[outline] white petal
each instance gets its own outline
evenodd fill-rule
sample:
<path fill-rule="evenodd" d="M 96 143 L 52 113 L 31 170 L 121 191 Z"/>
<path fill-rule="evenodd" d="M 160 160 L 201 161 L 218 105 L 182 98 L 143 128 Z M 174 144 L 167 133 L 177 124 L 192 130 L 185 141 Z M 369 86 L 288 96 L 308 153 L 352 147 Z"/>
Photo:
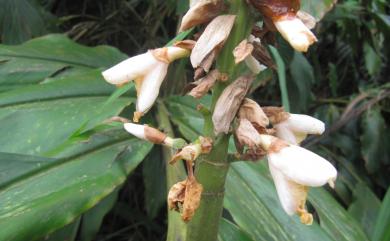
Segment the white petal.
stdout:
<path fill-rule="evenodd" d="M 124 126 L 125 130 L 136 137 L 141 139 L 146 140 L 145 136 L 144 127 L 145 126 L 137 124 L 129 123 L 125 123 Z"/>
<path fill-rule="evenodd" d="M 269 168 L 276 188 L 280 203 L 285 211 L 289 215 L 293 215 L 297 211 L 300 206 L 305 203 L 307 195 L 307 188 L 303 186 L 288 180 L 284 175 L 269 162 Z"/>
<path fill-rule="evenodd" d="M 249 56 L 245 58 L 245 62 L 248 67 L 254 74 L 258 74 L 262 71 L 266 69 L 267 67 L 263 65 L 258 61 L 251 55 L 249 55 Z"/>
<path fill-rule="evenodd" d="M 306 52 L 309 46 L 313 43 L 317 41 L 315 36 L 303 23 L 300 19 L 294 17 L 294 18 L 287 17 L 274 22 L 274 24 L 277 29 L 281 34 L 290 44 L 295 50 L 302 52 Z"/>
<path fill-rule="evenodd" d="M 289 179 L 299 184 L 307 186 L 321 186 L 325 184 L 331 180 L 335 180 L 337 176 L 337 170 L 328 161 L 316 154 L 299 146 L 291 145 L 284 148 L 278 152 L 269 154 L 268 157 L 269 162 Z"/>
<path fill-rule="evenodd" d="M 130 81 L 142 76 L 148 73 L 158 62 L 151 53 L 148 52 L 143 54 L 135 56 L 123 61 L 107 70 L 102 73 L 102 74 L 106 81 L 112 84 L 118 85 L 119 84 L 123 84 Z"/>
<path fill-rule="evenodd" d="M 161 85 L 167 73 L 168 65 L 167 63 L 159 62 L 160 63 L 153 68 L 151 72 L 146 75 L 143 81 L 137 98 L 137 102 L 136 106 L 137 112 L 146 113 L 152 106 L 156 100 L 158 96 Z"/>
<path fill-rule="evenodd" d="M 289 118 L 285 121 L 285 122 L 292 131 L 307 134 L 315 134 L 319 135 L 323 133 L 325 130 L 325 124 L 321 121 L 313 117 L 306 115 L 294 114 L 290 114 Z"/>
<path fill-rule="evenodd" d="M 276 130 L 276 136 L 281 139 L 291 144 L 296 145 L 298 144 L 297 140 L 293 132 L 292 132 L 287 124 L 288 123 L 283 122 L 279 124 L 277 124 L 274 126 Z"/>

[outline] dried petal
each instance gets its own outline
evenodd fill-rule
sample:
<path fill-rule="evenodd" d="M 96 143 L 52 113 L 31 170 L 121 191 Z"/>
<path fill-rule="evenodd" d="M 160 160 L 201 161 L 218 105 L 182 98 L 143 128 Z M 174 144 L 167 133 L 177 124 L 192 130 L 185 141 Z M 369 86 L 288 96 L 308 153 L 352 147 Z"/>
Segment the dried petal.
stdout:
<path fill-rule="evenodd" d="M 197 86 L 193 88 L 188 95 L 198 99 L 202 97 L 206 94 L 207 94 L 209 90 L 213 87 L 216 81 L 219 76 L 219 72 L 218 70 L 214 70 L 209 73 L 209 74 L 197 81 L 191 84 Z"/>
<path fill-rule="evenodd" d="M 200 24 L 206 23 L 210 21 L 218 15 L 224 8 L 224 4 L 222 0 L 203 0 L 192 4 L 188 12 L 183 16 L 181 25 L 179 31 L 180 32 L 184 31 Z"/>
<path fill-rule="evenodd" d="M 241 62 L 247 58 L 252 52 L 254 48 L 254 46 L 245 39 L 244 40 L 240 42 L 238 46 L 233 50 L 233 54 L 235 59 L 235 64 L 237 64 Z"/>
<path fill-rule="evenodd" d="M 181 205 L 183 204 L 185 195 L 186 187 L 187 180 L 183 181 L 182 181 L 175 184 L 170 188 L 168 195 L 168 206 L 170 210 L 174 209 L 175 211 L 179 211 Z"/>
<path fill-rule="evenodd" d="M 203 189 L 203 186 L 199 183 L 197 181 L 193 176 L 192 178 L 188 178 L 185 191 L 185 194 L 183 206 L 183 210 L 182 217 L 183 221 L 187 222 L 191 220 L 200 204 L 201 197 Z"/>
<path fill-rule="evenodd" d="M 316 24 L 316 20 L 313 16 L 306 12 L 302 10 L 299 10 L 297 13 L 297 17 L 304 23 L 307 28 L 312 29 L 314 28 Z"/>
<path fill-rule="evenodd" d="M 212 118 L 214 126 L 214 130 L 216 134 L 225 133 L 227 134 L 229 131 L 230 125 L 234 118 L 240 106 L 242 101 L 245 97 L 245 96 L 248 91 L 253 80 L 253 76 L 242 76 L 237 79 L 232 83 L 224 89 L 217 102 L 215 108 Z"/>
<path fill-rule="evenodd" d="M 213 50 L 221 47 L 228 37 L 233 26 L 236 16 L 234 15 L 222 15 L 217 17 L 210 22 L 201 36 L 198 40 L 191 54 L 191 63 L 194 68 L 197 68 L 207 55 Z"/>
<path fill-rule="evenodd" d="M 269 122 L 268 118 L 260 106 L 254 101 L 246 97 L 243 101 L 238 113 L 238 117 L 241 119 L 246 119 L 250 121 L 252 125 L 256 128 L 257 131 L 262 132 L 266 129 L 269 124 Z"/>
<path fill-rule="evenodd" d="M 288 119 L 290 115 L 288 114 L 290 113 L 285 112 L 283 107 L 277 107 L 269 106 L 267 107 L 262 107 L 262 109 L 265 113 L 272 124 L 275 125 Z"/>

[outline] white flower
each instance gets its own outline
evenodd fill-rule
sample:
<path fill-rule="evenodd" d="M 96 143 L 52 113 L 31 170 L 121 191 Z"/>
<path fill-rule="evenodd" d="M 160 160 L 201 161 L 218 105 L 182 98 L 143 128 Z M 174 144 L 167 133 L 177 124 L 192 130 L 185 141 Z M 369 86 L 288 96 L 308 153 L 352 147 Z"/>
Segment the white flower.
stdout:
<path fill-rule="evenodd" d="M 276 136 L 281 139 L 286 141 L 289 143 L 297 145 L 305 139 L 308 134 L 314 134 L 319 135 L 323 133 L 325 129 L 325 124 L 321 121 L 317 119 L 307 115 L 293 114 L 289 114 L 288 119 L 279 123 L 274 125 L 276 132 Z"/>
<path fill-rule="evenodd" d="M 136 121 L 151 108 L 158 96 L 160 87 L 167 73 L 169 63 L 179 58 L 185 57 L 189 55 L 189 51 L 185 49 L 177 47 L 167 47 L 148 51 L 143 54 L 132 57 L 103 72 L 102 74 L 106 81 L 115 85 L 122 85 L 133 80 L 135 81 L 137 92 L 136 112 L 134 118 Z"/>
<path fill-rule="evenodd" d="M 302 52 L 306 52 L 310 45 L 317 41 L 316 37 L 304 23 L 297 17 L 288 15 L 289 16 L 283 17 L 278 19 L 273 22 L 277 29 L 281 34 L 290 44 L 295 50 Z"/>
<path fill-rule="evenodd" d="M 131 123 L 126 123 L 125 122 L 124 127 L 126 131 L 140 139 L 148 141 L 157 144 L 164 144 L 171 141 L 171 138 L 167 137 L 167 135 L 154 128 L 150 127 L 146 125 L 143 125 Z M 169 141 L 166 140 L 169 139 Z"/>
<path fill-rule="evenodd" d="M 310 225 L 312 222 L 312 215 L 305 210 L 305 205 L 308 189 L 308 187 L 316 187 L 324 185 L 328 182 L 333 188 L 337 175 L 337 170 L 328 161 L 314 153 L 298 146 L 293 145 L 289 145 L 277 151 L 268 153 L 268 160 L 269 168 L 275 184 L 280 202 L 283 208 L 287 214 L 292 215 L 296 213 L 300 216 L 301 222 Z"/>

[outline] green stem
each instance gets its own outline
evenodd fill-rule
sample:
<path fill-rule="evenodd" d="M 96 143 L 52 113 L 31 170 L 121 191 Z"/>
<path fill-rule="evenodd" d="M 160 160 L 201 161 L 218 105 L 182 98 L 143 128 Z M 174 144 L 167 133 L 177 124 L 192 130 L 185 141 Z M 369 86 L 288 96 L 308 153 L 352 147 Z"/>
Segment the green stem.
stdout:
<path fill-rule="evenodd" d="M 213 148 L 210 154 L 202 156 L 196 160 L 195 174 L 196 178 L 203 186 L 203 192 L 200 206 L 197 210 L 193 218 L 188 224 L 186 241 L 217 241 L 219 223 L 222 213 L 226 177 L 229 169 L 229 164 L 227 156 L 228 152 L 229 135 L 221 135 L 213 139 L 214 143 Z M 245 0 L 230 0 L 230 14 L 236 14 L 236 19 L 235 24 L 227 41 L 217 60 L 217 66 L 220 71 L 228 74 L 231 82 L 239 73 L 238 67 L 234 63 L 233 50 L 242 40 L 247 38 L 250 32 L 252 25 L 252 19 L 249 14 L 248 7 Z M 219 82 L 214 88 L 211 108 L 212 112 L 220 95 L 228 84 Z M 210 137 L 214 136 L 211 128 L 205 128 L 205 135 Z M 211 118 L 205 118 L 205 127 L 213 126 Z"/>

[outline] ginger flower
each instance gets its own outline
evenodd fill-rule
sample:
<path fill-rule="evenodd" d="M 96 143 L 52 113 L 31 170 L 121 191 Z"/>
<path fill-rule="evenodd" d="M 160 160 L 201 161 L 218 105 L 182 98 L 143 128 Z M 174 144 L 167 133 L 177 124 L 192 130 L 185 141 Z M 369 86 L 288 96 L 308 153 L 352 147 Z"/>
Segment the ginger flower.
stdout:
<path fill-rule="evenodd" d="M 147 112 L 151 108 L 158 96 L 160 87 L 167 73 L 169 63 L 177 59 L 189 56 L 189 50 L 177 47 L 166 47 L 147 51 L 147 52 L 127 59 L 105 71 L 102 74 L 105 79 L 108 83 L 120 86 L 130 81 L 134 80 L 136 86 L 137 94 L 136 112 L 134 115 L 134 121 L 138 122 L 139 118 Z"/>
<path fill-rule="evenodd" d="M 261 142 L 263 147 L 267 152 L 267 156 L 269 167 L 278 195 L 280 202 L 285 212 L 289 215 L 297 214 L 300 218 L 302 223 L 309 225 L 312 224 L 313 218 L 311 214 L 306 210 L 305 205 L 309 187 L 317 187 L 325 185 L 327 182 L 333 189 L 337 174 L 337 170 L 328 161 L 316 154 L 308 150 L 298 146 L 289 144 L 275 137 L 267 135 L 261 135 Z"/>

